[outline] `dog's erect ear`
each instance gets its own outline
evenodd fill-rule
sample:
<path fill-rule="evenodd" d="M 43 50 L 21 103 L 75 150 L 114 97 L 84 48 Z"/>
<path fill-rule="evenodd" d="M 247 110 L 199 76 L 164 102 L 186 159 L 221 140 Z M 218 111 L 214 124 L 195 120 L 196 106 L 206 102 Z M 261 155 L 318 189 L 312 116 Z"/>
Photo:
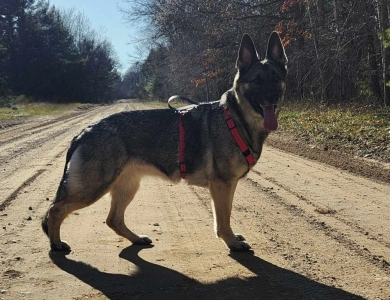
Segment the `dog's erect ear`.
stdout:
<path fill-rule="evenodd" d="M 273 32 L 270 36 L 268 43 L 266 58 L 270 60 L 273 60 L 284 65 L 286 65 L 288 60 L 287 59 L 284 48 L 281 42 L 281 40 L 278 33 L 277 32 Z"/>
<path fill-rule="evenodd" d="M 251 38 L 248 34 L 244 34 L 242 38 L 237 59 L 236 66 L 240 71 L 241 72 L 245 72 L 249 70 L 252 66 L 252 65 L 258 61 L 258 57 L 256 49 L 253 42 Z"/>

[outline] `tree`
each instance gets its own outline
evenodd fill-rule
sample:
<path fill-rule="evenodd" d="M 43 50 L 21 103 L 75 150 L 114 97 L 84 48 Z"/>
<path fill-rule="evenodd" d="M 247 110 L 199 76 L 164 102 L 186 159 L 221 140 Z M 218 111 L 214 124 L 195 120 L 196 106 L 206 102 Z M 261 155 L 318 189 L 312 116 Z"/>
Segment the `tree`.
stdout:
<path fill-rule="evenodd" d="M 381 56 L 381 70 L 383 89 L 383 101 L 385 106 L 390 106 L 390 88 L 388 84 L 389 80 L 389 51 L 385 44 L 386 30 L 389 25 L 389 17 L 388 12 L 390 8 L 388 1 L 382 0 L 376 0 L 377 15 L 379 34 L 381 38 L 380 50 Z"/>
<path fill-rule="evenodd" d="M 113 96 L 114 83 L 118 79 L 117 64 L 117 59 L 110 43 L 90 29 L 88 21 L 83 15 L 74 13 L 74 11 L 60 12 L 46 0 L 22 0 L 8 1 L 0 0 L 0 66 L 1 70 L 0 81 L 1 94 L 24 94 L 51 101 L 105 102 L 111 100 Z"/>
<path fill-rule="evenodd" d="M 26 18 L 26 13 L 31 7 L 35 0 L 16 0 L 12 1 L 0 0 L 0 72 L 0 95 L 5 93 L 12 88 L 12 84 L 16 77 L 16 67 L 17 61 L 16 57 L 18 38 L 18 25 Z"/>
<path fill-rule="evenodd" d="M 16 52 L 14 56 L 16 61 L 15 68 L 16 77 L 14 81 L 14 90 L 26 94 L 47 99 L 54 97 L 61 99 L 65 99 L 69 97 L 68 90 L 65 83 L 67 79 L 70 67 L 75 59 L 77 61 L 77 54 L 73 42 L 72 37 L 63 25 L 61 17 L 59 13 L 45 1 L 39 1 L 29 13 L 22 19 L 18 23 Z"/>
<path fill-rule="evenodd" d="M 388 0 L 364 1 L 308 0 L 259 0 L 249 1 L 221 0 L 164 0 L 128 0 L 127 18 L 131 21 L 143 20 L 148 30 L 144 35 L 150 45 L 154 45 L 154 51 L 163 45 L 165 49 L 165 62 L 158 62 L 164 69 L 164 89 L 176 94 L 184 90 L 189 95 L 202 101 L 218 99 L 223 91 L 231 85 L 238 42 L 244 32 L 251 34 L 260 45 L 265 45 L 270 32 L 275 30 L 280 33 L 289 56 L 289 81 L 288 98 L 293 99 L 312 99 L 329 105 L 347 101 L 369 101 L 388 105 L 388 48 L 384 47 L 383 38 L 385 29 L 389 26 L 389 4 Z"/>
<path fill-rule="evenodd" d="M 281 1 L 219 1 L 203 0 L 193 1 L 185 0 L 173 1 L 139 0 L 137 1 L 128 1 L 130 8 L 127 15 L 130 21 L 135 21 L 141 18 L 145 20 L 149 34 L 149 44 L 155 45 L 156 49 L 162 46 L 166 48 L 165 64 L 160 63 L 165 66 L 164 87 L 169 89 L 171 93 L 180 93 L 184 91 L 190 96 L 201 101 L 218 99 L 221 95 L 231 84 L 234 72 L 234 65 L 238 43 L 243 32 L 250 32 L 264 45 L 270 32 L 281 18 L 277 12 Z M 264 28 L 269 28 L 264 32 L 260 31 Z"/>

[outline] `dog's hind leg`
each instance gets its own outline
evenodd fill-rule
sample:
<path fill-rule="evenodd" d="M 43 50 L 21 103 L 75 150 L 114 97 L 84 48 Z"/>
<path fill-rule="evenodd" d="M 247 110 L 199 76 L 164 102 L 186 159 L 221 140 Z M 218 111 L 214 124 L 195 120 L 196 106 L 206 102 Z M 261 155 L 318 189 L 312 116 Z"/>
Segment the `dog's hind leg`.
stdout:
<path fill-rule="evenodd" d="M 99 186 L 91 186 L 90 189 L 85 188 L 84 190 L 76 193 L 70 193 L 69 187 L 66 187 L 66 183 L 62 182 L 59 187 L 59 191 L 67 189 L 68 191 L 63 195 L 59 192 L 57 193 L 57 197 L 44 216 L 42 220 L 42 227 L 44 231 L 49 237 L 51 249 L 54 251 L 70 251 L 70 246 L 65 241 L 61 241 L 60 234 L 60 228 L 63 221 L 71 212 L 88 206 L 92 204 L 102 197 L 107 191 L 101 187 L 100 192 L 96 192 L 99 190 Z"/>
<path fill-rule="evenodd" d="M 214 219 L 215 230 L 218 237 L 222 238 L 231 251 L 246 251 L 250 249 L 250 245 L 246 242 L 243 236 L 234 234 L 231 228 L 230 224 L 230 220 L 232 208 L 232 203 L 234 194 L 238 181 L 235 181 L 227 183 L 218 181 L 209 181 L 209 188 L 212 199 Z"/>
<path fill-rule="evenodd" d="M 67 197 L 62 200 L 52 204 L 46 214 L 43 218 L 42 222 L 42 226 L 44 230 L 48 236 L 50 240 L 50 246 L 53 251 L 70 251 L 70 246 L 65 241 L 61 241 L 60 234 L 60 228 L 62 223 L 67 216 L 72 212 L 78 209 L 84 208 L 89 205 L 89 204 L 76 198 Z"/>
<path fill-rule="evenodd" d="M 50 246 L 53 251 L 67 251 L 71 249 L 65 241 L 61 241 L 60 234 L 60 228 L 63 221 L 71 212 L 88 206 L 92 204 L 102 197 L 108 190 L 110 182 L 114 180 L 113 176 L 106 180 L 102 180 L 103 176 L 99 171 L 101 164 L 94 165 L 89 162 L 85 162 L 82 157 L 80 149 L 77 149 L 73 154 L 65 170 L 64 176 L 57 191 L 56 198 L 42 219 L 42 227 L 44 231 L 48 236 L 50 240 Z"/>
<path fill-rule="evenodd" d="M 143 245 L 147 245 L 152 243 L 152 241 L 148 236 L 138 235 L 131 231 L 125 224 L 124 217 L 126 208 L 133 199 L 139 187 L 141 178 L 137 171 L 128 167 L 119 175 L 119 176 L 111 187 L 111 207 L 106 222 L 109 227 L 114 230 L 117 234 L 126 238 L 134 244 Z"/>

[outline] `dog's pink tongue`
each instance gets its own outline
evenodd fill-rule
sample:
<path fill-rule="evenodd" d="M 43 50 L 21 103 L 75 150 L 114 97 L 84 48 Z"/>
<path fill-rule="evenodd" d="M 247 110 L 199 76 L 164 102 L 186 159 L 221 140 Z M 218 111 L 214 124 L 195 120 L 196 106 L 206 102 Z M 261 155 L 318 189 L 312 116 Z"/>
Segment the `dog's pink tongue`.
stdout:
<path fill-rule="evenodd" d="M 270 130 L 268 131 L 273 131 L 277 130 L 278 126 L 278 123 L 276 115 L 274 109 L 274 105 L 264 105 L 260 106 L 262 107 L 264 115 L 264 125 L 265 129 Z"/>

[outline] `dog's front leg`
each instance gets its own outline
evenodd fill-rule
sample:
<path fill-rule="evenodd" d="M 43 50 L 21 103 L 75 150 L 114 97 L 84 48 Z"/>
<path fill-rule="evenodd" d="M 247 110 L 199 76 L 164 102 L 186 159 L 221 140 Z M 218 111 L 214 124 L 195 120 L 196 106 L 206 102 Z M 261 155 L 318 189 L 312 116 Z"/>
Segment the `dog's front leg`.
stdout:
<path fill-rule="evenodd" d="M 214 222 L 215 230 L 218 237 L 222 238 L 231 251 L 248 251 L 251 247 L 245 240 L 243 236 L 239 235 L 235 235 L 232 230 L 230 224 L 230 220 L 232 207 L 232 203 L 234 194 L 238 181 L 234 181 L 227 183 L 219 181 L 209 181 L 209 189 L 213 200 L 212 202 L 213 206 Z"/>

